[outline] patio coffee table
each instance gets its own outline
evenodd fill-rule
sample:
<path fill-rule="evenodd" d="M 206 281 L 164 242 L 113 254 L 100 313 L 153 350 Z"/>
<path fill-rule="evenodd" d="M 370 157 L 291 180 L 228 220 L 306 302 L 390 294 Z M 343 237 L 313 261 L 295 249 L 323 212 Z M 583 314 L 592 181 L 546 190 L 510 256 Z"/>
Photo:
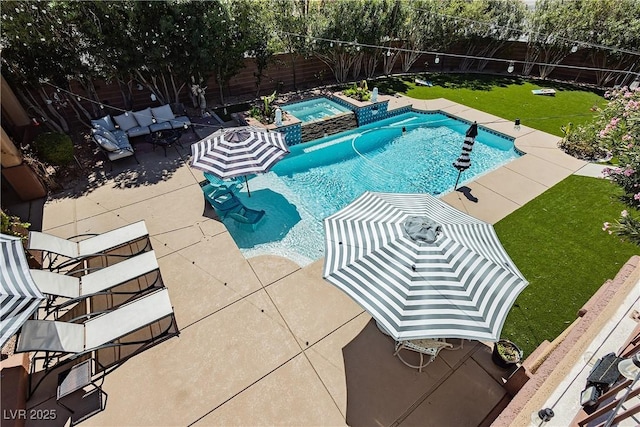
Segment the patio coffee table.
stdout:
<path fill-rule="evenodd" d="M 167 147 L 171 147 L 173 144 L 177 143 L 182 148 L 184 148 L 180 142 L 180 138 L 182 134 L 182 131 L 178 129 L 171 129 L 165 130 L 158 131 L 151 133 L 150 138 L 150 142 L 153 146 L 154 151 L 156 146 L 162 147 L 164 151 L 165 157 L 167 156 Z"/>

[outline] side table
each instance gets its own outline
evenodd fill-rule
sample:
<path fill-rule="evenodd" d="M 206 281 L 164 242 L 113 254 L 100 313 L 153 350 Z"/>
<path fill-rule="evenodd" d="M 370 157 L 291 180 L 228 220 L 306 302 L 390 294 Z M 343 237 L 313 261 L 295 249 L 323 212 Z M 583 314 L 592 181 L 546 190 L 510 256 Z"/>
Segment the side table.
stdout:
<path fill-rule="evenodd" d="M 96 396 L 98 404 L 98 409 L 86 414 L 83 414 L 82 417 L 74 420 L 72 417 L 72 425 L 78 423 L 87 418 L 104 409 L 103 405 L 106 399 L 103 401 L 102 396 L 108 397 L 106 393 L 102 390 L 100 386 L 93 381 L 93 359 L 88 359 L 59 374 L 58 377 L 58 384 L 56 398 L 57 403 L 72 413 L 72 415 L 76 412 L 62 402 L 62 398 L 90 385 L 94 388 L 86 393 L 85 397 L 91 395 Z"/>
<path fill-rule="evenodd" d="M 164 151 L 165 157 L 167 156 L 167 147 L 169 147 L 176 143 L 182 148 L 184 148 L 180 142 L 180 138 L 182 134 L 182 131 L 178 129 L 170 129 L 153 132 L 150 136 L 150 142 L 153 146 L 154 151 L 156 146 L 162 147 Z"/>

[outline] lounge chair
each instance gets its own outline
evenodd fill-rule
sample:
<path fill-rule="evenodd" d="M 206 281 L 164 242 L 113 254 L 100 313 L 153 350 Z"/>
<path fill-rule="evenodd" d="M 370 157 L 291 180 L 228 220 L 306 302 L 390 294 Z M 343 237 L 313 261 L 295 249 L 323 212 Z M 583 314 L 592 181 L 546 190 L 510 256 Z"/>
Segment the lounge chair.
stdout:
<path fill-rule="evenodd" d="M 46 320 L 28 320 L 22 327 L 16 343 L 16 352 L 45 352 L 43 357 L 34 356 L 31 365 L 33 374 L 37 366 L 36 360 L 43 360 L 46 373 L 40 378 L 33 391 L 29 383 L 29 395 L 36 389 L 48 374 L 61 365 L 93 352 L 99 356 L 101 350 L 109 348 L 118 348 L 118 354 L 126 355 L 112 364 L 117 364 L 164 340 L 179 334 L 167 289 L 163 288 L 113 309 L 98 313 L 87 314 L 66 322 Z M 128 352 L 123 348 L 127 346 L 135 346 L 135 350 Z M 86 318 L 89 318 L 82 323 L 73 323 Z M 56 358 L 57 363 L 50 363 Z M 110 365 L 105 365 L 105 372 Z M 143 333 L 144 328 L 148 336 Z"/>
<path fill-rule="evenodd" d="M 225 185 L 217 186 L 210 184 L 205 184 L 202 188 L 205 198 L 223 219 L 225 218 L 230 211 L 234 209 L 237 209 L 242 206 L 240 201 L 230 188 Z"/>
<path fill-rule="evenodd" d="M 243 185 L 243 181 L 241 177 L 238 177 L 227 180 L 223 180 L 216 176 L 210 173 L 204 172 L 204 176 L 207 181 L 214 186 L 218 187 L 223 185 L 234 191 L 241 189 Z"/>
<path fill-rule="evenodd" d="M 75 357 L 100 348 L 106 346 L 122 345 L 118 339 L 163 318 L 173 315 L 173 310 L 169 297 L 167 288 L 165 288 L 135 300 L 110 311 L 101 314 L 91 313 L 92 317 L 83 323 L 76 323 L 45 320 L 28 320 L 21 328 L 16 347 L 16 352 L 36 352 L 41 351 L 67 353 L 73 353 Z"/>
<path fill-rule="evenodd" d="M 448 343 L 443 339 L 419 339 L 415 340 L 397 341 L 396 343 L 394 355 L 398 357 L 404 364 L 410 367 L 418 369 L 420 373 L 424 367 L 433 362 L 440 351 L 445 348 L 448 349 L 453 349 L 453 345 Z M 420 357 L 419 363 L 415 365 L 407 361 L 402 357 L 400 351 L 407 349 L 418 353 Z M 427 356 L 428 358 L 425 363 L 424 357 Z"/>
<path fill-rule="evenodd" d="M 48 261 L 47 269 L 60 269 L 87 257 L 103 255 L 112 250 L 138 240 L 146 238 L 147 243 L 141 252 L 147 249 L 150 243 L 147 229 L 144 220 L 100 234 L 83 234 L 65 239 L 42 232 L 30 231 L 27 249 L 43 251 L 43 262 Z M 70 260 L 56 266 L 58 256 L 62 256 Z M 75 240 L 82 237 L 88 237 L 83 240 Z"/>
<path fill-rule="evenodd" d="M 45 310 L 47 315 L 53 312 L 76 303 L 85 298 L 107 293 L 141 295 L 146 291 L 155 287 L 158 283 L 162 285 L 157 259 L 154 251 L 149 251 L 101 269 L 91 272 L 80 277 L 56 273 L 46 270 L 30 270 L 31 276 L 41 292 L 49 296 Z M 155 271 L 156 273 L 155 279 L 143 289 L 139 288 L 135 291 L 122 290 L 117 292 L 113 288 Z M 62 297 L 66 299 L 63 303 L 55 304 L 57 297 Z"/>
<path fill-rule="evenodd" d="M 242 205 L 239 209 L 228 212 L 227 216 L 237 222 L 243 224 L 248 224 L 253 226 L 261 220 L 265 214 L 265 210 L 256 210 L 248 208 Z"/>

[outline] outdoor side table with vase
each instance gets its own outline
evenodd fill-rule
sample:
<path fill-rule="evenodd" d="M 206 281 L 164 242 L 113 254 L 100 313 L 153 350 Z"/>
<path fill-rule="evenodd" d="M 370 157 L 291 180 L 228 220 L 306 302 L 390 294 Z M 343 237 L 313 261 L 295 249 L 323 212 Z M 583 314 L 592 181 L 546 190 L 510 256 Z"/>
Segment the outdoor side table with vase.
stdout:
<path fill-rule="evenodd" d="M 182 131 L 178 129 L 165 129 L 167 130 L 162 130 L 151 133 L 150 138 L 150 142 L 153 146 L 154 151 L 157 145 L 158 146 L 162 147 L 164 151 L 165 157 L 167 156 L 167 148 L 177 143 L 181 148 L 184 148 L 181 143 L 180 140 L 182 133 Z"/>

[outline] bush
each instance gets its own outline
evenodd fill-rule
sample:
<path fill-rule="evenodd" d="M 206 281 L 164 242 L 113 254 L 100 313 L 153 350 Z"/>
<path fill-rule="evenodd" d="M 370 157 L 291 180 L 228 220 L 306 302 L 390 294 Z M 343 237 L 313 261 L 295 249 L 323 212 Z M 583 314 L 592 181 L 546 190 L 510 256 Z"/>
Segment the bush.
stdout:
<path fill-rule="evenodd" d="M 600 146 L 599 142 L 596 137 L 599 130 L 597 123 L 592 122 L 576 127 L 571 123 L 561 129 L 565 136 L 559 143 L 559 147 L 568 154 L 577 158 L 588 161 L 603 159 L 607 154 L 606 150 Z"/>
<path fill-rule="evenodd" d="M 73 160 L 74 153 L 72 140 L 68 135 L 61 133 L 51 132 L 38 135 L 34 141 L 35 148 L 40 158 L 45 162 L 53 165 L 64 166 L 70 164 Z"/>
<path fill-rule="evenodd" d="M 371 98 L 371 94 L 368 89 L 366 81 L 363 80 L 360 86 L 354 83 L 352 87 L 349 88 L 342 91 L 342 93 L 346 96 L 356 99 L 360 101 L 369 101 Z"/>

